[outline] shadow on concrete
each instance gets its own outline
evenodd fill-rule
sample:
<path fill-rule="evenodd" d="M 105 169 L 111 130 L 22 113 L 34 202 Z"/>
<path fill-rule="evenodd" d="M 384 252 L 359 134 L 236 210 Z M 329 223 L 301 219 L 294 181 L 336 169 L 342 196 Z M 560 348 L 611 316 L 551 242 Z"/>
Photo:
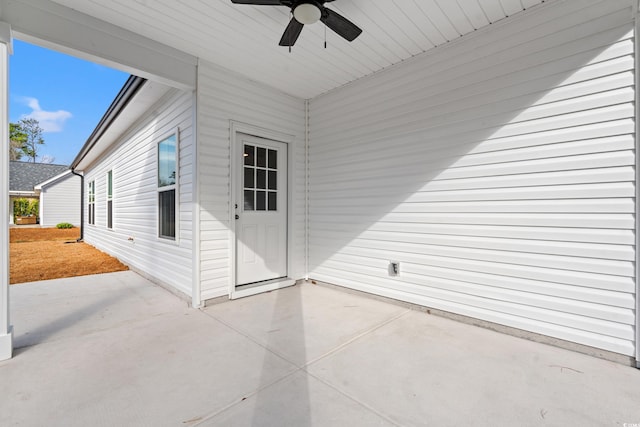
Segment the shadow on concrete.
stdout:
<path fill-rule="evenodd" d="M 95 316 L 106 309 L 107 307 L 114 306 L 123 299 L 128 298 L 126 294 L 120 293 L 99 300 L 84 306 L 75 308 L 70 306 L 68 313 L 49 322 L 42 324 L 35 328 L 25 331 L 20 331 L 20 325 L 17 325 L 14 330 L 14 355 L 18 356 L 32 346 L 52 340 L 62 332 L 80 324 L 87 319 Z M 81 332 L 79 335 L 85 335 L 98 330 L 92 329 Z"/>
<path fill-rule="evenodd" d="M 287 424 L 302 427 L 311 426 L 311 405 L 308 378 L 307 374 L 298 376 L 299 380 L 291 381 L 291 375 L 296 375 L 296 372 L 282 379 L 278 383 L 286 381 L 288 386 L 286 390 L 286 395 L 273 399 L 273 393 L 268 389 L 275 387 L 277 383 L 259 392 L 256 396 L 255 410 L 252 421 L 252 426 L 263 426 L 266 419 L 278 419 L 278 415 L 287 415 Z M 273 308 L 271 325 L 266 345 L 267 348 L 277 348 L 277 344 L 283 344 L 274 338 L 275 333 L 281 332 L 279 328 L 285 327 L 289 330 L 281 331 L 288 337 L 287 344 L 287 351 L 295 356 L 290 361 L 300 367 L 304 366 L 306 359 L 306 342 L 304 308 L 300 286 L 282 291 L 275 291 L 275 302 Z M 269 364 L 267 359 L 270 355 L 266 352 L 261 387 L 265 386 L 266 375 L 268 374 Z M 289 313 L 286 323 L 282 321 L 282 313 Z"/>

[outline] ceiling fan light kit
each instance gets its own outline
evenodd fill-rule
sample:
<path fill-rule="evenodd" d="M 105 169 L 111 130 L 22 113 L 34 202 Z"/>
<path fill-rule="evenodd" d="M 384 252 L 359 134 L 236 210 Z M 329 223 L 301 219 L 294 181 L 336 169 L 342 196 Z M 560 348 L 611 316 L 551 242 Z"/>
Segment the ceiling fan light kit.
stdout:
<path fill-rule="evenodd" d="M 293 15 L 298 22 L 305 25 L 313 24 L 320 20 L 321 16 L 321 10 L 316 5 L 308 3 L 303 3 L 296 6 L 293 10 Z"/>
<path fill-rule="evenodd" d="M 239 4 L 273 6 L 284 6 L 289 7 L 293 15 L 281 38 L 279 45 L 291 47 L 295 44 L 304 26 L 317 22 L 318 20 L 322 22 L 330 29 L 346 40 L 350 42 L 359 36 L 362 32 L 360 28 L 346 18 L 334 11 L 325 7 L 325 3 L 333 2 L 335 0 L 243 0 L 231 0 L 232 3 Z"/>

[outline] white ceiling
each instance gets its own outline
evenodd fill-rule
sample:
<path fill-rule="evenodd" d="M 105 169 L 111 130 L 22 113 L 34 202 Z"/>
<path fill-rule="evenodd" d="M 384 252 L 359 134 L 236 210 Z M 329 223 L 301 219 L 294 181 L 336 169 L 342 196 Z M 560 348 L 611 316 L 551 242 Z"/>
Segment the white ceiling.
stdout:
<path fill-rule="evenodd" d="M 54 0 L 55 2 L 116 25 L 214 63 L 303 99 L 309 99 L 354 80 L 378 71 L 544 2 L 544 0 L 336 0 L 325 5 L 351 20 L 363 29 L 363 34 L 350 44 L 328 29 L 326 33 L 328 48 L 324 48 L 325 26 L 319 23 L 305 27 L 291 53 L 277 44 L 289 20 L 289 9 L 284 7 L 237 5 L 228 0 Z"/>

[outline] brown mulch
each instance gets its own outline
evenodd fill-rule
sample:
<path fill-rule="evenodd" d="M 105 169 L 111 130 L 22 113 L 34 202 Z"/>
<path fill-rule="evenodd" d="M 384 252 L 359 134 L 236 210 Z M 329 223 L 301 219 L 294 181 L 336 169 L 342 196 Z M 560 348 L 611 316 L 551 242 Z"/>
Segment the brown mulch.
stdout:
<path fill-rule="evenodd" d="M 12 227 L 10 231 L 10 284 L 103 273 L 126 270 L 129 268 L 115 258 L 108 255 L 85 243 L 76 241 L 79 237 L 79 229 L 33 228 L 26 228 Z"/>

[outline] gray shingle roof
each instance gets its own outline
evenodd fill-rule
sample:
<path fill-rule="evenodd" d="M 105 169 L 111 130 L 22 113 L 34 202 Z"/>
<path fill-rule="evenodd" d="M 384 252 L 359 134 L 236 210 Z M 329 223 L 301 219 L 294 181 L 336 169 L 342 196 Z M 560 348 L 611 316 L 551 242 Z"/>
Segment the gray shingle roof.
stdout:
<path fill-rule="evenodd" d="M 60 165 L 11 161 L 9 166 L 10 182 L 10 191 L 34 191 L 34 186 L 60 174 L 70 168 L 65 165 Z"/>

